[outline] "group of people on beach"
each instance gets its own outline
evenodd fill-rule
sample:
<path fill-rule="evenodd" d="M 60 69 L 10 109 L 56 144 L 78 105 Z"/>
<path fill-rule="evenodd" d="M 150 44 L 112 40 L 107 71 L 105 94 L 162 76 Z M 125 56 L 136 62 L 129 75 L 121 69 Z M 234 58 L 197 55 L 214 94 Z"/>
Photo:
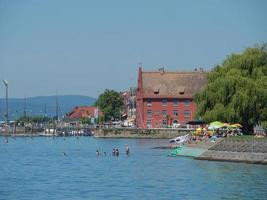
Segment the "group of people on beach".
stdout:
<path fill-rule="evenodd" d="M 113 148 L 112 152 L 112 156 L 119 156 L 120 152 L 119 154 L 119 149 L 117 148 Z M 130 150 L 128 146 L 126 145 L 125 149 L 126 155 L 129 155 L 130 154 Z M 97 148 L 96 153 L 97 154 L 95 155 L 100 156 L 100 152 Z M 107 156 L 107 154 L 104 150 L 103 154 L 104 152 L 104 156 Z"/>

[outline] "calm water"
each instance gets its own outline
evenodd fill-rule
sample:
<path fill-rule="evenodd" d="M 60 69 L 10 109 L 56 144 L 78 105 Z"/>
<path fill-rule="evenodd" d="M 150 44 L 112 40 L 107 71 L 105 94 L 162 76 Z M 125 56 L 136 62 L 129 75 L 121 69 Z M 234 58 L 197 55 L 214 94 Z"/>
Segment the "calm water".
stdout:
<path fill-rule="evenodd" d="M 132 139 L 99 139 L 87 137 L 78 138 L 23 138 L 9 139 L 9 143 L 3 143 L 4 138 L 0 136 L 0 199 L 36 199 L 41 200 L 58 199 L 112 199 L 116 200 L 125 199 L 146 199 L 150 200 L 159 199 L 267 199 L 267 166 L 231 163 L 199 161 L 183 157 L 172 158 L 166 156 L 169 151 L 150 148 L 166 143 L 162 140 Z M 114 147 L 120 148 L 120 157 L 111 156 L 111 152 Z M 96 156 L 96 149 L 107 152 L 107 156 Z M 131 148 L 130 156 L 126 156 L 124 150 L 126 144 Z M 64 156 L 62 152 L 68 155 Z"/>

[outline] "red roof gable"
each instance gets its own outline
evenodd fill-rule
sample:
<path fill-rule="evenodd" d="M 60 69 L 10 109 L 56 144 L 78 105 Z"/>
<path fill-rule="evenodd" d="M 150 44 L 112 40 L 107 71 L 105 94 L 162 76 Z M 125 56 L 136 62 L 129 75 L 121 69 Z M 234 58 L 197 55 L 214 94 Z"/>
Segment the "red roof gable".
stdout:
<path fill-rule="evenodd" d="M 70 112 L 67 116 L 72 119 L 84 118 L 89 117 L 94 117 L 97 113 L 97 107 L 91 106 L 78 106 L 80 107 L 75 107 L 73 111 Z"/>

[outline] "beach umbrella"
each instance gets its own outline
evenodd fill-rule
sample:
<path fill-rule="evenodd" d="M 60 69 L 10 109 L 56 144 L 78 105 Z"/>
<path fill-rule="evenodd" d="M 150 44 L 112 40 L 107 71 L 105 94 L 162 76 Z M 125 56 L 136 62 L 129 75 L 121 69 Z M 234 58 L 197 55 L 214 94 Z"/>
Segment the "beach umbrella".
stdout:
<path fill-rule="evenodd" d="M 223 126 L 225 124 L 219 121 L 213 121 L 215 122 L 211 122 L 210 125 L 212 125 Z"/>
<path fill-rule="evenodd" d="M 224 123 L 224 127 L 227 127 L 231 125 L 227 123 Z"/>
<path fill-rule="evenodd" d="M 238 127 L 242 127 L 242 125 L 238 123 L 236 123 L 231 125 Z"/>
<path fill-rule="evenodd" d="M 210 123 L 208 128 L 214 130 L 214 129 L 218 129 L 224 127 L 224 123 L 217 121 L 213 121 L 215 122 Z"/>

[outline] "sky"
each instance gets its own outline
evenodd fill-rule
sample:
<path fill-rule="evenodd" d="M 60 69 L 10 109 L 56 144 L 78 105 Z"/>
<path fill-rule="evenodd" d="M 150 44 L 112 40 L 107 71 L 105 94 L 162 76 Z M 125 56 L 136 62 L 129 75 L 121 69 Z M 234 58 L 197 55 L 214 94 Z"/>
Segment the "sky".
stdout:
<path fill-rule="evenodd" d="M 87 0 L 0 0 L 0 79 L 9 81 L 9 97 L 39 96 L 60 95 L 74 94 L 96 97 L 106 89 L 125 90 L 137 85 L 138 64 L 142 62 L 142 70 L 147 71 L 156 70 L 162 66 L 167 71 L 192 71 L 198 66 L 210 71 L 215 65 L 222 63 L 226 56 L 235 53 L 241 53 L 244 49 L 267 41 L 267 0 L 261 0 L 183 0 L 137 0 L 133 1 L 119 0 L 99 0 L 95 1 Z M 5 86 L 1 81 L 0 88 L 0 98 L 5 98 Z"/>

